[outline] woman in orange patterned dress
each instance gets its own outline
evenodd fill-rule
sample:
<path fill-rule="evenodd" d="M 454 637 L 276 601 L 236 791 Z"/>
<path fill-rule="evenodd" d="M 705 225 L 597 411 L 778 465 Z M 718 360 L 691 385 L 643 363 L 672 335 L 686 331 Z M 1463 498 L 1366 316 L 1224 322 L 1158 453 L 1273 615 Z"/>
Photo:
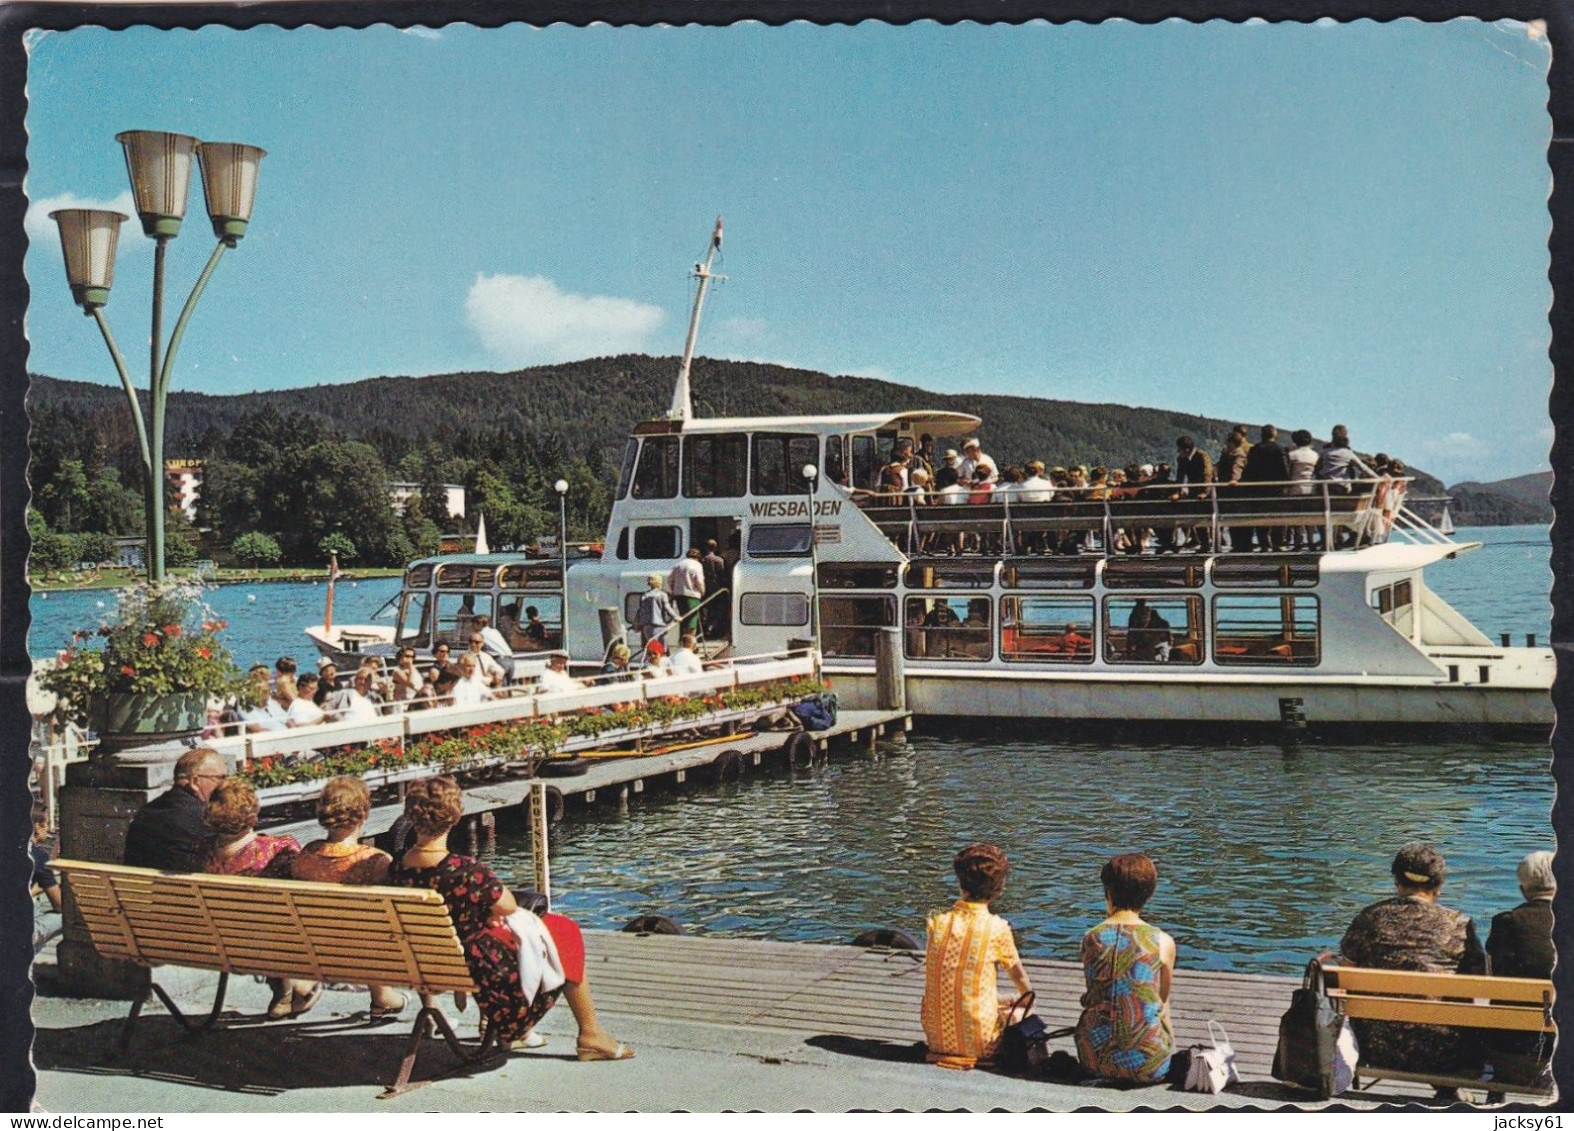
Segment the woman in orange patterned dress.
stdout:
<path fill-rule="evenodd" d="M 961 898 L 948 910 L 931 914 L 927 926 L 926 983 L 921 1012 L 930 1063 L 953 1069 L 967 1069 L 989 1062 L 1008 1020 L 1014 998 L 998 994 L 998 970 L 1004 969 L 1020 995 L 1032 989 L 1016 949 L 1009 923 L 989 911 L 988 904 L 1002 892 L 1009 865 L 1005 855 L 996 845 L 973 844 L 962 850 L 952 864 L 961 888 Z"/>
<path fill-rule="evenodd" d="M 385 882 L 392 860 L 390 855 L 373 846 L 360 844 L 359 835 L 370 811 L 370 793 L 363 779 L 346 775 L 332 778 L 325 783 L 316 805 L 317 820 L 327 832 L 327 839 L 311 841 L 291 862 L 291 878 L 316 882 L 364 885 L 377 885 Z M 369 986 L 371 1017 L 396 1016 L 408 1005 L 406 996 L 384 986 L 374 984 Z"/>

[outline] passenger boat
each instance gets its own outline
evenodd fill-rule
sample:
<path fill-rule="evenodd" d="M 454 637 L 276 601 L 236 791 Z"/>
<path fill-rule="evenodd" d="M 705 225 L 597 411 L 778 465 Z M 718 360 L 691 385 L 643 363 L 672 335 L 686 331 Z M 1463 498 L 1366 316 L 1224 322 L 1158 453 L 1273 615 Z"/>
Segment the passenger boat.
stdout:
<path fill-rule="evenodd" d="M 397 637 L 425 649 L 441 638 L 460 642 L 465 617 L 481 610 L 512 624 L 533 603 L 546 627 L 546 646 L 566 648 L 577 665 L 598 666 L 610 641 L 627 637 L 649 574 L 666 575 L 692 549 L 717 544 L 728 581 L 697 620 L 714 628 L 706 653 L 763 654 L 815 643 L 843 706 L 875 706 L 878 651 L 901 668 L 907 704 L 917 715 L 1095 723 L 1417 726 L 1544 732 L 1551 724 L 1552 650 L 1496 644 L 1426 585 L 1426 572 L 1482 545 L 1455 541 L 1403 507 L 1409 479 L 1387 477 L 1303 484 L 1305 494 L 1274 486 L 1221 486 L 1188 496 L 1173 485 L 1114 498 L 1072 489 L 1035 502 L 1002 490 L 983 503 L 928 504 L 871 490 L 897 442 L 930 436 L 941 451 L 983 424 L 967 413 L 917 410 L 851 415 L 698 419 L 691 410 L 687 373 L 713 255 L 720 242 L 719 222 L 700 280 L 671 410 L 636 426 L 626 448 L 602 555 L 566 566 L 494 555 L 424 559 L 407 572 Z M 1226 530 L 1245 526 L 1284 532 L 1299 552 L 1218 552 Z"/>

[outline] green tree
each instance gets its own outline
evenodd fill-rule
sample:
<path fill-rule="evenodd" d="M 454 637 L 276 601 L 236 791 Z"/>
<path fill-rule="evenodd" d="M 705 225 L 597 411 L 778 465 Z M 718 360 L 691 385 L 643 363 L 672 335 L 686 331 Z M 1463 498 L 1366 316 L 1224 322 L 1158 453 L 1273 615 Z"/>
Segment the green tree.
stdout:
<path fill-rule="evenodd" d="M 118 562 L 119 557 L 119 547 L 114 537 L 109 534 L 95 531 L 79 535 L 77 551 L 79 560 L 94 564 Z"/>
<path fill-rule="evenodd" d="M 410 548 L 409 558 L 433 556 L 441 551 L 441 543 L 442 529 L 428 517 L 417 506 L 410 506 L 403 517 L 402 526 L 402 534 Z"/>
<path fill-rule="evenodd" d="M 66 459 L 59 466 L 53 478 L 38 489 L 37 496 L 40 509 L 49 520 L 53 528 L 61 532 L 75 532 L 90 503 L 87 479 L 82 461 L 78 459 Z"/>
<path fill-rule="evenodd" d="M 142 534 L 145 528 L 144 501 L 140 491 L 130 489 L 122 483 L 119 471 L 110 465 L 100 469 L 87 488 L 83 506 L 82 529 L 111 534 Z"/>
<path fill-rule="evenodd" d="M 326 535 L 319 541 L 318 546 L 319 553 L 325 558 L 330 558 L 336 556 L 341 564 L 345 564 L 353 560 L 357 555 L 357 548 L 352 540 L 340 532 L 333 532 Z"/>
<path fill-rule="evenodd" d="M 222 536 L 235 532 L 242 532 L 260 528 L 264 522 L 262 499 L 264 488 L 262 469 L 230 460 L 211 460 L 205 469 L 203 485 L 197 501 L 198 522 Z"/>
<path fill-rule="evenodd" d="M 282 558 L 282 551 L 276 539 L 265 533 L 254 531 L 239 536 L 231 544 L 231 553 L 239 563 L 256 568 L 263 568 L 276 566 Z"/>
<path fill-rule="evenodd" d="M 177 526 L 165 530 L 165 561 L 168 566 L 177 567 L 189 566 L 198 559 L 198 547 L 188 530 Z"/>
<path fill-rule="evenodd" d="M 30 563 L 32 568 L 46 573 L 63 569 L 75 564 L 78 559 L 76 536 L 47 530 L 34 538 Z"/>

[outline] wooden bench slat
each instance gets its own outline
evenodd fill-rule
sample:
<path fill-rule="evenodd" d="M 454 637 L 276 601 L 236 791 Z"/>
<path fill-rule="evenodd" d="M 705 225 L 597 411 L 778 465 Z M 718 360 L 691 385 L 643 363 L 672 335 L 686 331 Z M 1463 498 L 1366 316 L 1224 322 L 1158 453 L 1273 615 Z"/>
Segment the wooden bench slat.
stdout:
<path fill-rule="evenodd" d="M 1339 996 L 1329 994 L 1342 1003 L 1345 1014 L 1351 1018 L 1533 1032 L 1555 1032 L 1555 1026 L 1546 1023 L 1544 1011 L 1538 1006 L 1533 1007 L 1371 996 Z"/>
<path fill-rule="evenodd" d="M 1488 998 L 1498 1001 L 1514 1001 L 1541 1004 L 1544 993 L 1552 987 L 1550 981 L 1543 979 L 1505 977 L 1329 966 L 1325 970 L 1327 986 L 1354 994 L 1370 993 L 1392 995 L 1441 996 L 1463 998 Z"/>

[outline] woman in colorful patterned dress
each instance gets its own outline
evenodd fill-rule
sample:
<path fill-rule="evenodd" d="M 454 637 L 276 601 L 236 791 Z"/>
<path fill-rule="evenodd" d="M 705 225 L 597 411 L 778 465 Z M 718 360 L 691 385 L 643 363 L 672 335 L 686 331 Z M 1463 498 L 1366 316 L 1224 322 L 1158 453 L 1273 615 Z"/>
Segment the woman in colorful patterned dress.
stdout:
<path fill-rule="evenodd" d="M 430 888 L 442 894 L 464 950 L 467 968 L 478 989 L 478 1004 L 489 1025 L 504 1043 L 523 1048 L 532 1028 L 555 1002 L 558 992 L 538 993 L 528 1001 L 522 988 L 517 937 L 502 919 L 519 909 L 514 896 L 484 863 L 449 852 L 446 837 L 462 816 L 462 794 L 454 778 L 445 775 L 416 782 L 407 788 L 405 810 L 417 839 L 390 868 L 387 882 L 397 886 Z M 577 1058 L 582 1061 L 630 1059 L 635 1053 L 601 1028 L 585 977 L 585 950 L 579 926 L 567 917 L 550 913 L 541 917 L 556 947 L 566 980 L 562 990 L 578 1025 Z"/>
<path fill-rule="evenodd" d="M 1083 937 L 1080 954 L 1087 988 L 1082 1000 L 1083 1010 L 1074 1034 L 1080 1066 L 1095 1076 L 1137 1083 L 1156 1083 L 1166 1079 L 1174 1048 L 1169 1002 L 1177 951 L 1172 937 L 1142 920 L 1139 912 L 1156 888 L 1158 877 L 1154 864 L 1145 854 L 1124 854 L 1111 859 L 1101 871 L 1108 916 Z"/>
<path fill-rule="evenodd" d="M 961 898 L 947 911 L 932 913 L 927 922 L 926 984 L 920 1012 L 930 1062 L 951 1069 L 968 1069 L 990 1061 L 1007 1022 L 1014 998 L 998 995 L 998 971 L 1004 968 L 1020 995 L 1032 989 L 1016 949 L 1008 921 L 989 912 L 989 903 L 1002 892 L 1009 865 L 1005 854 L 993 844 L 973 844 L 962 850 L 952 862 L 961 890 Z"/>
<path fill-rule="evenodd" d="M 310 842 L 291 862 L 291 876 L 296 879 L 315 882 L 360 885 L 384 884 L 392 860 L 389 854 L 371 845 L 360 844 L 358 837 L 370 811 L 370 793 L 362 778 L 346 775 L 332 778 L 325 783 L 316 805 L 317 820 L 327 832 L 327 838 Z M 408 1004 L 406 996 L 385 986 L 373 984 L 369 988 L 371 1017 L 397 1016 Z"/>
<path fill-rule="evenodd" d="M 253 787 L 243 779 L 229 778 L 217 784 L 206 803 L 202 820 L 216 834 L 199 842 L 194 861 L 198 871 L 220 875 L 289 878 L 292 862 L 300 851 L 295 837 L 260 834 L 254 831 L 261 807 Z M 267 979 L 272 996 L 266 1014 L 275 1020 L 308 1012 L 322 995 L 322 985 L 310 981 Z"/>

